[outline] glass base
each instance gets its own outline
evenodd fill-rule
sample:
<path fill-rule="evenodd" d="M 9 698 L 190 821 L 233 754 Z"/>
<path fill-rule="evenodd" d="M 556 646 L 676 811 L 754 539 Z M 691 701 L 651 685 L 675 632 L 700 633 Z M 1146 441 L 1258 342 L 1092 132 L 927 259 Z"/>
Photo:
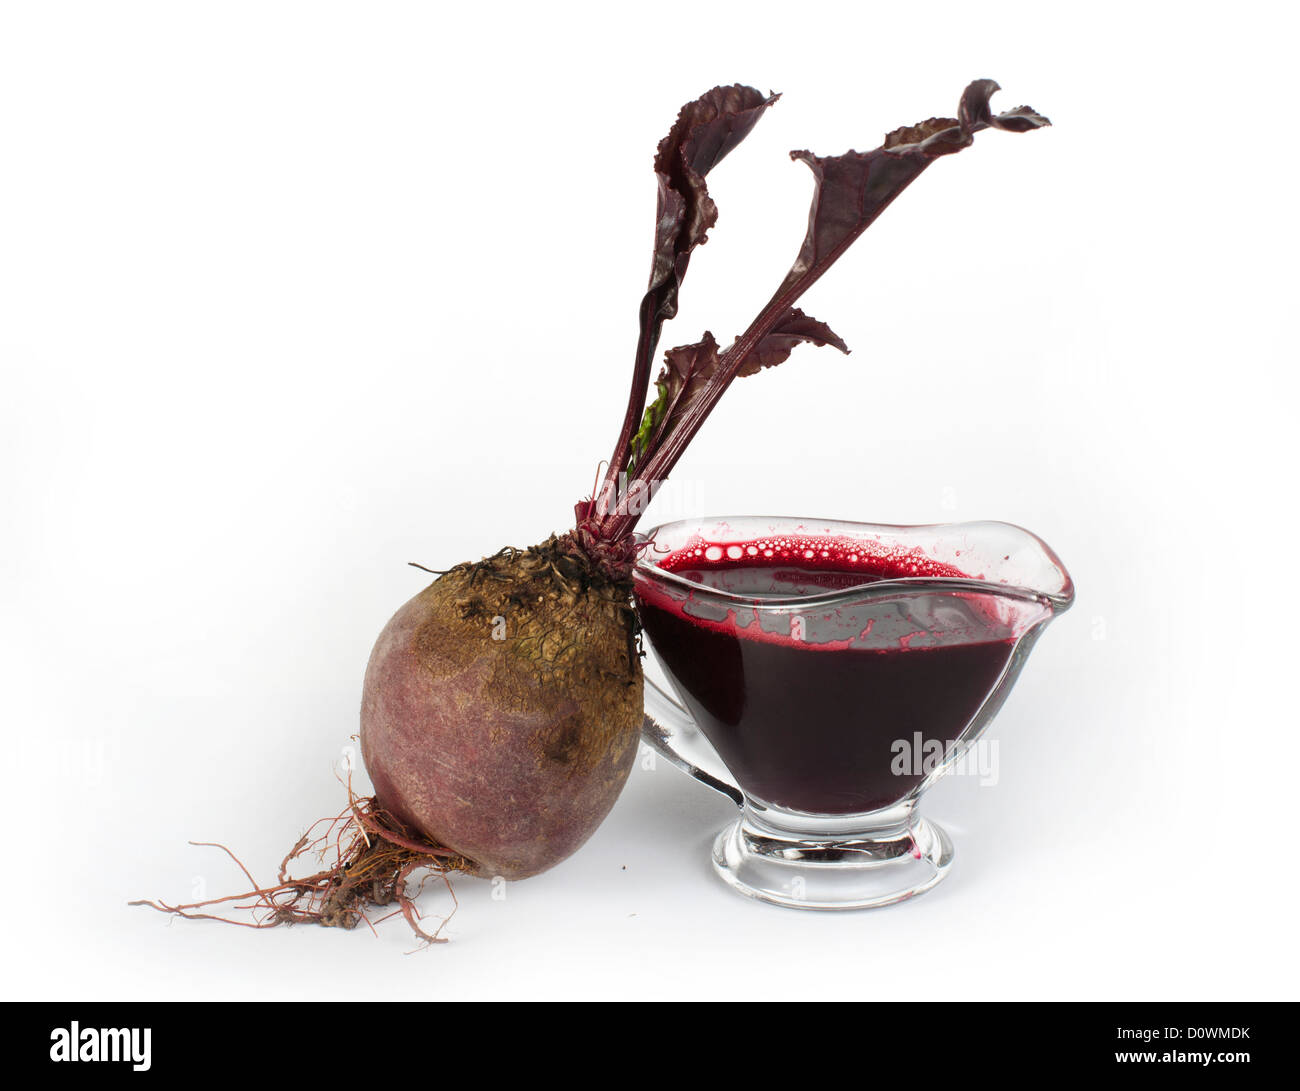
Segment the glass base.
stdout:
<path fill-rule="evenodd" d="M 711 849 L 714 867 L 723 880 L 743 895 L 784 906 L 804 909 L 843 910 L 879 907 L 899 903 L 935 887 L 947 873 L 953 857 L 953 845 L 942 828 L 915 814 L 911 803 L 865 815 L 845 816 L 818 816 L 783 811 L 746 799 L 742 817 L 719 833 Z"/>

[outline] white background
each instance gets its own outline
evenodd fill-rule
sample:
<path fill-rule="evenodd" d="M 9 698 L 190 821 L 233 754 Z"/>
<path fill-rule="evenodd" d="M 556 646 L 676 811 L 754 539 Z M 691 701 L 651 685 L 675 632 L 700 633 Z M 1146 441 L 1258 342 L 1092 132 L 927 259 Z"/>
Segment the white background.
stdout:
<path fill-rule="evenodd" d="M 0 670 L 3 674 L 6 997 L 386 997 L 1296 998 L 1294 593 L 1295 21 L 1282 5 L 936 5 L 800 4 L 474 5 L 48 2 L 0 6 Z M 653 150 L 681 103 L 719 82 L 746 81 L 785 96 L 710 181 L 722 219 L 694 263 L 665 345 L 739 332 L 785 272 L 802 236 L 811 179 L 785 152 L 874 147 L 888 128 L 952 111 L 966 82 L 987 75 L 1002 82 L 1001 109 L 1027 101 L 1056 122 L 1043 133 L 981 135 L 974 148 L 935 165 L 803 302 L 851 343 L 852 357 L 811 350 L 729 392 L 650 515 L 785 513 L 904 523 L 998 517 L 1030 527 L 1054 546 L 1076 578 L 1078 605 L 1045 635 L 998 723 L 1000 783 L 949 778 L 924 804 L 954 834 L 958 857 L 950 880 L 919 901 L 871 914 L 801 914 L 739 899 L 710 874 L 706 846 L 731 807 L 665 764 L 636 771 L 609 820 L 574 858 L 492 901 L 487 883 L 462 878 L 450 943 L 417 955 L 400 920 L 373 934 L 306 928 L 258 933 L 125 908 L 129 897 L 226 893 L 243 880 L 226 860 L 185 840 L 222 840 L 266 878 L 307 821 L 340 808 L 335 769 L 355 727 L 369 645 L 394 609 L 424 584 L 408 560 L 438 568 L 563 529 L 621 423 L 654 214 Z"/>

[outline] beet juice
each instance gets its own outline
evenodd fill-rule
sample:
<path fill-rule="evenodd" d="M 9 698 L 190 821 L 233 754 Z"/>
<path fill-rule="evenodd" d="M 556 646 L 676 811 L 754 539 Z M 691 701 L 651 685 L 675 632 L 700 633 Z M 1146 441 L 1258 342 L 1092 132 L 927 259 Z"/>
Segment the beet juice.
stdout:
<path fill-rule="evenodd" d="M 992 594 L 958 589 L 937 593 L 932 582 L 873 596 L 871 586 L 887 579 L 971 577 L 912 549 L 876 549 L 858 540 L 783 537 L 746 542 L 694 542 L 666 556 L 651 556 L 656 566 L 700 587 L 637 579 L 637 600 L 644 629 L 692 716 L 747 794 L 779 808 L 821 814 L 864 813 L 900 802 L 924 779 L 926 742 L 948 747 L 960 738 L 1002 676 L 1015 647 L 1017 633 Z"/>

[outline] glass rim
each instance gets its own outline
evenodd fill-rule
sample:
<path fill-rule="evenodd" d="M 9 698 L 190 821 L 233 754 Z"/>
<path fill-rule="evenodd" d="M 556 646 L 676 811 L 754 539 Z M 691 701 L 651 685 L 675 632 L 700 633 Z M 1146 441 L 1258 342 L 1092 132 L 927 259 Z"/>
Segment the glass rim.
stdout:
<path fill-rule="evenodd" d="M 1073 580 L 1052 548 L 1034 533 L 1016 524 L 995 520 L 979 520 L 949 523 L 909 524 L 866 523 L 840 519 L 791 516 L 732 515 L 728 516 L 705 516 L 669 521 L 633 535 L 639 553 L 633 572 L 634 579 L 667 584 L 727 605 L 741 605 L 748 609 L 804 607 L 834 604 L 851 595 L 856 600 L 881 598 L 902 592 L 936 591 L 973 593 L 1013 598 L 1048 605 L 1054 614 L 1063 613 L 1074 601 Z M 916 576 L 875 580 L 806 595 L 756 597 L 713 587 L 660 568 L 648 554 L 656 535 L 664 531 L 693 528 L 745 520 L 804 526 L 811 524 L 842 528 L 847 536 L 855 533 L 945 531 L 959 533 L 993 528 L 1015 532 L 1040 552 L 1041 557 L 1060 578 L 1060 587 L 1054 590 L 967 576 Z"/>

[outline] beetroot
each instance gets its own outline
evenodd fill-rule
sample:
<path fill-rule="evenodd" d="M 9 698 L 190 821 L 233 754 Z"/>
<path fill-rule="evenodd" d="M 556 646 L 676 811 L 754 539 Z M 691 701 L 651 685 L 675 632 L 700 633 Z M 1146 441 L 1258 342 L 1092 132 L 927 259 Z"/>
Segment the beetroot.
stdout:
<path fill-rule="evenodd" d="M 741 85 L 716 88 L 684 107 L 654 157 L 659 190 L 651 280 L 641 303 L 632 385 L 622 429 L 596 494 L 576 505 L 574 528 L 528 549 L 511 549 L 450 569 L 399 610 L 379 636 L 366 673 L 361 720 L 362 752 L 376 795 L 350 801 L 338 818 L 310 829 L 284 860 L 277 883 L 239 895 L 263 909 L 255 927 L 302 921 L 349 927 L 368 919 L 368 906 L 395 904 L 422 937 L 436 939 L 420 930 L 407 879 L 415 873 L 463 871 L 515 880 L 544 871 L 580 848 L 613 806 L 632 766 L 642 720 L 642 679 L 631 580 L 638 545 L 632 535 L 640 513 L 732 381 L 783 363 L 801 342 L 849 350 L 828 326 L 793 305 L 880 213 L 936 159 L 963 150 L 983 128 L 1023 133 L 1050 124 L 1027 106 L 994 115 L 988 101 L 998 84 L 979 79 L 966 87 L 955 118 L 935 118 L 891 132 L 874 151 L 830 157 L 792 152 L 813 171 L 814 191 L 807 233 L 793 267 L 743 334 L 724 349 L 708 331 L 700 341 L 668 350 L 646 405 L 662 326 L 676 315 L 678 294 L 694 252 L 718 218 L 704 178 L 751 130 L 778 98 Z M 290 866 L 311 849 L 334 851 L 332 860 L 307 877 L 291 877 Z M 218 900 L 188 905 L 146 904 L 181 915 L 202 917 Z"/>
<path fill-rule="evenodd" d="M 483 562 L 451 570 L 402 607 L 379 636 L 366 673 L 361 716 L 361 750 L 378 798 L 391 816 L 433 843 L 453 847 L 475 872 L 512 879 L 533 875 L 564 859 L 585 842 L 613 806 L 632 766 L 643 714 L 641 676 L 632 634 L 633 619 L 626 587 L 593 577 L 583 555 L 568 555 L 553 540 L 534 550 L 504 552 Z"/>

